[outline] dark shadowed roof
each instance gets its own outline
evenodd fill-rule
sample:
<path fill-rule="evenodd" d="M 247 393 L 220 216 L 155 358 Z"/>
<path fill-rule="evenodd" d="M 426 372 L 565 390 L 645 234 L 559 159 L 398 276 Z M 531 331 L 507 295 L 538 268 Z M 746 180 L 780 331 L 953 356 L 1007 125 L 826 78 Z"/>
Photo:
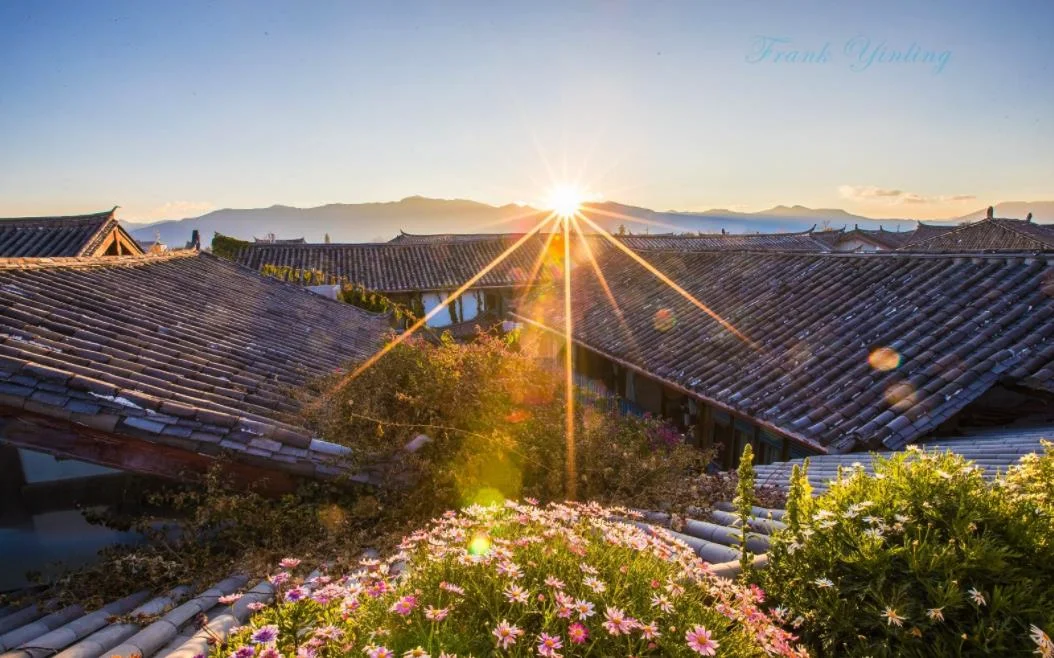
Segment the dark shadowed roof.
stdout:
<path fill-rule="evenodd" d="M 670 250 L 689 251 L 709 251 L 732 250 L 800 252 L 829 252 L 828 246 L 814 237 L 818 235 L 811 230 L 793 233 L 723 234 L 678 235 L 674 234 L 643 235 L 639 234 L 617 236 L 622 243 L 631 248 L 638 251 Z"/>
<path fill-rule="evenodd" d="M 932 430 L 1002 379 L 1045 391 L 1054 391 L 1054 263 L 1045 256 L 954 256 L 887 254 L 650 253 L 647 258 L 659 269 L 749 337 L 759 348 L 753 349 L 622 254 L 610 250 L 601 256 L 602 268 L 629 330 L 625 331 L 590 268 L 579 268 L 574 275 L 574 296 L 587 302 L 573 303 L 575 337 L 583 345 L 805 443 L 842 452 L 864 446 L 896 449 Z M 882 372 L 869 365 L 869 353 L 880 346 L 896 351 L 886 363 L 899 366 Z M 559 305 L 540 313 L 544 326 L 563 327 Z"/>
<path fill-rule="evenodd" d="M 236 262 L 257 270 L 269 265 L 304 270 L 319 270 L 327 276 L 357 284 L 379 292 L 439 291 L 456 289 L 514 244 L 519 239 L 510 235 L 484 238 L 414 243 L 320 244 L 289 245 L 277 244 L 250 244 L 239 249 L 233 258 Z M 481 279 L 476 287 L 508 287 L 525 285 L 544 242 L 544 236 L 534 236 Z"/>
<path fill-rule="evenodd" d="M 374 352 L 388 330 L 387 318 L 321 297 L 301 288 L 278 282 L 206 254 L 182 251 L 121 259 L 0 259 L 0 412 L 5 417 L 41 416 L 92 430 L 210 454 L 226 448 L 276 467 L 311 474 L 327 450 L 293 421 L 297 406 L 288 389 Z"/>
<path fill-rule="evenodd" d="M 120 230 L 130 245 L 137 244 L 120 227 L 114 215 L 114 210 L 86 215 L 18 218 L 0 219 L 0 258 L 15 257 L 68 257 L 93 255 L 112 231 Z"/>
<path fill-rule="evenodd" d="M 902 248 L 906 251 L 943 252 L 999 251 L 1022 252 L 1054 251 L 1054 225 L 1038 224 L 1030 221 L 1002 218 L 991 218 L 952 228 L 923 239 L 914 239 Z"/>

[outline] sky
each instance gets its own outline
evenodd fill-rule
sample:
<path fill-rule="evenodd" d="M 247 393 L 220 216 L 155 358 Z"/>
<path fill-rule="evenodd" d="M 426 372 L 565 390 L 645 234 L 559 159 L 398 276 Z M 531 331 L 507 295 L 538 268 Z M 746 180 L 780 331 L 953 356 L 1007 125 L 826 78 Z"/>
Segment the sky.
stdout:
<path fill-rule="evenodd" d="M 133 221 L 194 216 L 215 208 L 389 201 L 412 195 L 472 199 L 488 203 L 539 202 L 553 185 L 574 184 L 595 196 L 661 210 L 759 210 L 779 204 L 841 208 L 870 217 L 942 218 L 958 216 L 996 202 L 1054 200 L 1054 39 L 1054 3 L 1048 1 L 808 2 L 612 1 L 348 2 L 193 1 L 105 2 L 8 0 L 0 4 L 0 216 L 91 212 L 121 205 L 120 217 Z"/>

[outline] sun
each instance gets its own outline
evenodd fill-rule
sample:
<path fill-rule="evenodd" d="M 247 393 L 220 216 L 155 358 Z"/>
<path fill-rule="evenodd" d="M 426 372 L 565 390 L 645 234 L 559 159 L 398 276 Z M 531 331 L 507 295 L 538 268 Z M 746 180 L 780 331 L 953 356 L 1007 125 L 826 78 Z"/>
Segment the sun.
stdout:
<path fill-rule="evenodd" d="M 579 211 L 582 204 L 586 199 L 586 195 L 581 190 L 574 186 L 570 185 L 558 185 L 551 190 L 547 199 L 547 206 L 554 214 L 563 219 L 568 219 L 574 216 Z"/>

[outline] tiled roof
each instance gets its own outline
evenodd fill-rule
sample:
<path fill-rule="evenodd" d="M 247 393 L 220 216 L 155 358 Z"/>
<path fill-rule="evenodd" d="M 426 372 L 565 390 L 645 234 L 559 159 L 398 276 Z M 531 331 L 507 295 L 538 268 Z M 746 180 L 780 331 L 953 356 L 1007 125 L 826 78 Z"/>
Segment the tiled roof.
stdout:
<path fill-rule="evenodd" d="M 836 245 L 853 240 L 857 240 L 869 243 L 887 250 L 896 249 L 910 242 L 915 235 L 915 231 L 887 231 L 882 228 L 876 229 L 861 229 L 855 226 L 852 230 L 823 231 L 814 233 L 813 237 L 826 245 L 832 250 L 836 250 Z"/>
<path fill-rule="evenodd" d="M 937 237 L 957 228 L 953 225 L 928 224 L 919 220 L 915 230 L 911 233 L 909 239 L 900 247 L 908 248 L 912 245 L 918 243 Z"/>
<path fill-rule="evenodd" d="M 68 257 L 93 255 L 110 233 L 116 229 L 123 232 L 114 216 L 115 210 L 86 215 L 0 219 L 0 258 L 21 257 Z M 124 234 L 128 243 L 135 244 L 131 237 Z"/>
<path fill-rule="evenodd" d="M 207 254 L 179 251 L 163 255 L 108 259 L 0 259 L 0 412 L 6 417 L 41 416 L 101 432 L 209 454 L 226 449 L 257 464 L 303 474 L 322 473 L 335 447 L 315 440 L 306 430 L 287 421 L 297 409 L 288 389 L 373 352 L 389 329 L 387 319 L 260 275 Z"/>
<path fill-rule="evenodd" d="M 251 244 L 243 247 L 233 256 L 236 262 L 257 270 L 269 265 L 305 270 L 319 270 L 327 276 L 365 286 L 369 289 L 386 293 L 453 290 L 459 287 L 515 243 L 517 238 L 509 235 L 479 239 L 413 243 L 326 244 L 283 245 L 279 244 Z M 534 236 L 481 279 L 476 287 L 509 287 L 526 285 L 545 237 Z"/>
<path fill-rule="evenodd" d="M 464 234 L 455 233 L 435 234 L 412 234 L 400 231 L 399 235 L 391 239 L 388 243 L 405 244 L 428 243 L 459 241 L 485 240 L 492 239 L 510 238 L 514 240 L 518 238 L 522 237 L 523 233 L 511 233 L 489 234 L 484 233 Z"/>
<path fill-rule="evenodd" d="M 757 344 L 752 348 L 620 252 L 608 250 L 599 259 L 623 319 L 613 312 L 591 268 L 580 267 L 574 272 L 573 297 L 589 303 L 574 303 L 574 336 L 582 345 L 806 444 L 839 452 L 866 447 L 898 448 L 934 429 L 1002 379 L 1050 392 L 1054 388 L 1054 259 L 1038 256 L 855 254 L 688 253 L 656 252 L 647 255 L 651 263 Z M 871 350 L 889 347 L 900 366 L 883 372 L 868 365 Z M 563 326 L 561 303 L 539 311 L 540 324 L 558 330 Z M 520 318 L 533 321 L 526 310 Z"/>
<path fill-rule="evenodd" d="M 816 233 L 811 229 L 808 231 L 793 233 L 719 234 L 679 235 L 671 234 L 645 235 L 637 234 L 616 236 L 622 243 L 637 251 L 671 250 L 686 251 L 708 251 L 731 250 L 801 252 L 829 252 L 828 246 L 816 239 Z"/>
<path fill-rule="evenodd" d="M 949 229 L 926 239 L 914 239 L 901 248 L 905 251 L 936 252 L 956 252 L 995 251 L 1022 252 L 1054 251 L 1054 225 L 1038 224 L 1030 221 L 1001 218 L 990 218 Z"/>
<path fill-rule="evenodd" d="M 919 444 L 924 450 L 940 452 L 948 451 L 963 456 L 983 469 L 986 478 L 991 479 L 998 473 L 1004 473 L 1025 455 L 1043 452 L 1042 440 L 1054 441 L 1054 425 L 1030 428 L 1004 428 L 976 430 L 965 436 L 941 439 L 932 439 Z M 868 455 L 851 454 L 847 455 L 823 455 L 810 458 L 809 481 L 817 495 L 826 490 L 832 480 L 836 479 L 839 465 L 846 469 L 859 462 L 867 473 L 874 474 L 873 461 Z M 800 465 L 804 460 L 799 459 L 755 467 L 758 485 L 787 489 L 792 468 L 796 464 Z M 884 457 L 892 456 L 893 452 L 876 453 Z"/>

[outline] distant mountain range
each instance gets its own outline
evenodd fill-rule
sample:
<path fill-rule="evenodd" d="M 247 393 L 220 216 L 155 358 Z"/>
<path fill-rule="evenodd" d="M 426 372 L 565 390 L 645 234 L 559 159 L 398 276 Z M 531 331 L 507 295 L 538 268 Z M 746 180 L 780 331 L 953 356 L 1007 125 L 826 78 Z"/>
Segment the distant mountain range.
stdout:
<path fill-rule="evenodd" d="M 298 208 L 280 205 L 253 209 L 222 209 L 197 217 L 146 224 L 125 223 L 133 236 L 142 241 L 160 240 L 171 246 L 181 246 L 189 240 L 193 230 L 199 230 L 204 244 L 208 244 L 215 232 L 246 240 L 273 234 L 280 239 L 304 237 L 308 242 L 322 242 L 327 233 L 332 242 L 359 242 L 386 241 L 402 231 L 409 233 L 495 233 L 524 231 L 545 215 L 545 211 L 514 204 L 494 206 L 467 200 L 445 200 L 415 196 L 387 203 L 333 204 L 312 208 Z M 715 233 L 793 232 L 816 228 L 885 228 L 889 230 L 912 230 L 915 220 L 895 218 L 875 219 L 857 216 L 840 209 L 816 209 L 799 206 L 778 206 L 764 211 L 748 213 L 717 209 L 700 212 L 659 211 L 611 202 L 587 204 L 586 215 L 612 233 L 622 226 L 634 233 L 704 232 Z M 1038 222 L 1054 222 L 1054 201 L 1037 202 L 1007 202 L 996 205 L 996 216 L 1022 218 L 1030 211 Z M 964 216 L 938 221 L 951 224 L 980 219 L 986 215 L 984 208 Z"/>

